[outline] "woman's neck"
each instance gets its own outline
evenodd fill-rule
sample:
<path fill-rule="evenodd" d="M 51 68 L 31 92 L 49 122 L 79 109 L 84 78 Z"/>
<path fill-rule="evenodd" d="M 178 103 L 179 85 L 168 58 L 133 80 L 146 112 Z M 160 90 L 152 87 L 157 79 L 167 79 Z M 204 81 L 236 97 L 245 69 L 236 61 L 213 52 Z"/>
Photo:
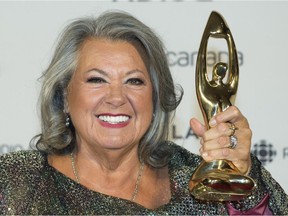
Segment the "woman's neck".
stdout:
<path fill-rule="evenodd" d="M 137 154 L 137 149 L 126 154 L 120 154 L 116 151 L 110 152 L 101 152 L 101 154 L 91 153 L 91 151 L 81 149 L 77 149 L 73 154 L 73 160 L 70 155 L 64 156 L 59 156 L 53 155 L 49 157 L 49 164 L 57 169 L 64 174 L 91 190 L 105 194 L 133 201 L 147 208 L 152 209 L 156 208 L 169 202 L 171 197 L 170 188 L 170 183 L 168 171 L 168 167 L 157 169 L 145 164 L 142 166 Z M 73 168 L 73 161 L 74 160 L 74 171 Z M 155 189 L 154 185 L 158 185 Z M 76 172 L 77 178 L 75 175 Z"/>
<path fill-rule="evenodd" d="M 126 170 L 135 167 L 135 165 L 140 164 L 140 160 L 138 156 L 138 148 L 136 145 L 126 149 L 108 149 L 85 146 L 83 145 L 75 149 L 74 153 L 77 158 L 79 165 L 84 164 L 88 165 L 95 168 L 102 170 L 103 173 L 115 172 L 116 171 Z"/>

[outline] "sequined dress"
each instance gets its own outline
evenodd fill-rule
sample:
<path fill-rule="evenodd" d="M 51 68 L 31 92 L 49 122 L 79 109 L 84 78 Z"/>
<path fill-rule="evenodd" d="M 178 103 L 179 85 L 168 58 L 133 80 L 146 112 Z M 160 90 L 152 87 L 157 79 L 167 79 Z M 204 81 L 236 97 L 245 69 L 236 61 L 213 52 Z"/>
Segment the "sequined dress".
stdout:
<path fill-rule="evenodd" d="M 36 215 L 101 215 L 176 215 L 228 215 L 227 203 L 217 202 L 207 202 L 196 200 L 189 194 L 188 187 L 188 182 L 193 172 L 201 161 L 200 157 L 173 143 L 170 143 L 173 152 L 168 165 L 169 169 L 171 196 L 170 202 L 154 210 L 148 209 L 136 203 L 126 200 L 99 193 L 88 189 L 58 171 L 47 163 L 47 154 L 36 150 L 21 151 L 10 153 L 0 156 L 0 213 L 7 215 Z M 230 203 L 234 208 L 244 212 L 249 209 L 257 205 L 268 192 L 269 195 L 269 208 L 274 214 L 283 215 L 288 214 L 288 198 L 284 191 L 281 187 L 261 165 L 259 161 L 252 155 L 253 164 L 250 175 L 257 183 L 257 189 L 249 197 L 242 201 Z"/>

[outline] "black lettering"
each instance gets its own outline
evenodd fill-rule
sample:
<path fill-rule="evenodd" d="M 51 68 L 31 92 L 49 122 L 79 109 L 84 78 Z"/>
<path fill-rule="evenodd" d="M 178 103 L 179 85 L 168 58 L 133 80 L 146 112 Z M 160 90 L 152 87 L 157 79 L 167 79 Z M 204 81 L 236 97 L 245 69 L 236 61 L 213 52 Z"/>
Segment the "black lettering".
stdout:
<path fill-rule="evenodd" d="M 208 52 L 207 53 L 206 58 L 206 62 L 207 66 L 214 66 L 217 61 L 217 57 L 215 52 L 210 51 Z"/>
<path fill-rule="evenodd" d="M 189 54 L 186 52 L 183 51 L 179 53 L 179 57 L 180 56 L 178 60 L 178 64 L 181 66 L 185 66 L 189 65 Z"/>
<path fill-rule="evenodd" d="M 187 52 L 189 51 L 178 51 L 180 52 L 172 51 L 168 51 L 166 54 L 168 61 L 169 66 L 181 66 L 179 67 L 195 66 L 197 62 L 198 51 Z M 219 52 L 212 51 L 208 51 L 206 57 L 206 63 L 208 68 L 213 67 L 216 63 L 221 62 L 227 62 L 228 64 L 229 55 L 227 51 L 217 51 Z M 237 52 L 239 66 L 242 66 L 244 61 L 244 56 L 242 52 Z"/>
<path fill-rule="evenodd" d="M 191 55 L 191 60 L 189 61 L 191 61 L 190 65 L 192 66 L 196 65 L 197 60 L 197 56 L 198 52 L 194 51 L 196 52 L 192 52 Z"/>
<path fill-rule="evenodd" d="M 283 158 L 284 158 L 288 157 L 288 147 L 285 147 L 283 150 Z"/>
<path fill-rule="evenodd" d="M 244 57 L 242 52 L 238 52 L 238 62 L 239 66 L 243 65 L 244 61 Z"/>
<path fill-rule="evenodd" d="M 173 66 L 177 64 L 177 59 L 175 62 L 174 60 L 177 55 L 175 52 L 171 51 L 166 54 L 168 60 L 168 64 L 171 66 Z"/>
<path fill-rule="evenodd" d="M 184 138 L 180 135 L 177 135 L 176 129 L 176 125 L 173 125 L 172 130 L 172 135 L 173 139 L 181 139 Z"/>
<path fill-rule="evenodd" d="M 198 140 L 198 136 L 193 132 L 191 128 L 189 128 L 185 138 L 187 139 L 188 138 L 191 136 L 193 136 L 197 138 Z"/>
<path fill-rule="evenodd" d="M 218 54 L 218 61 L 216 62 L 228 62 L 229 56 L 228 57 L 228 52 L 224 51 L 220 51 Z"/>

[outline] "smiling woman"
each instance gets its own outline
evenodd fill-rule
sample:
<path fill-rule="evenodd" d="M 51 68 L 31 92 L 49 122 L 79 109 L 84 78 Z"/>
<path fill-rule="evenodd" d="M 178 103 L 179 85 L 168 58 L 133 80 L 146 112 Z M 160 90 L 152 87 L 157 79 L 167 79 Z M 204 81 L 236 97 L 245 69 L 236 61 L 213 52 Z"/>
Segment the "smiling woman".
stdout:
<path fill-rule="evenodd" d="M 137 145 L 148 129 L 152 118 L 153 109 L 152 96 L 152 85 L 148 71 L 146 66 L 135 46 L 125 41 L 110 41 L 106 39 L 88 39 L 83 45 L 79 53 L 78 67 L 68 85 L 67 92 L 67 100 L 65 110 L 71 117 L 76 134 L 76 141 L 78 149 L 78 158 L 82 154 L 94 154 L 105 155 L 109 158 L 110 149 L 117 149 L 130 154 L 131 149 L 137 153 Z M 113 156 L 108 160 L 113 160 Z M 132 160 L 136 161 L 136 157 Z M 95 157 L 98 159 L 102 157 Z"/>
<path fill-rule="evenodd" d="M 37 149 L 10 153 L 0 156 L 0 214 L 75 215 L 116 215 L 170 214 L 184 215 L 257 214 L 288 214 L 287 205 L 287 196 L 281 187 L 250 152 L 252 132 L 246 119 L 237 107 L 232 106 L 215 116 L 210 123 L 211 127 L 208 131 L 197 119 L 190 119 L 190 126 L 197 136 L 202 138 L 200 151 L 204 160 L 224 159 L 232 161 L 241 173 L 251 176 L 257 182 L 257 188 L 246 198 L 237 202 L 226 203 L 222 202 L 207 202 L 198 200 L 190 194 L 188 184 L 190 177 L 201 161 L 201 157 L 192 153 L 168 140 L 168 129 L 174 111 L 180 102 L 183 94 L 182 89 L 174 84 L 169 68 L 162 42 L 150 28 L 132 16 L 124 12 L 107 12 L 96 18 L 81 18 L 68 25 L 62 33 L 51 62 L 43 75 L 43 83 L 40 95 L 42 132 L 30 141 Z M 238 144 L 232 150 L 230 140 L 232 122 L 237 128 L 233 136 L 237 136 Z"/>

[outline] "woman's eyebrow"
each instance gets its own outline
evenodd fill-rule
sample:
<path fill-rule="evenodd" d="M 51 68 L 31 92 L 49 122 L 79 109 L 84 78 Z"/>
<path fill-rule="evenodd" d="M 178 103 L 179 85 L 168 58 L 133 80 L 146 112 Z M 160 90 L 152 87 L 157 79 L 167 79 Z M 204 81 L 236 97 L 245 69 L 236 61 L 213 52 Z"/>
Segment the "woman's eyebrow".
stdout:
<path fill-rule="evenodd" d="M 97 68 L 91 68 L 93 69 L 89 69 L 88 71 L 85 71 L 85 73 L 93 72 L 97 72 L 103 75 L 107 76 L 108 74 L 107 72 L 101 69 Z M 128 75 L 135 73 L 138 73 L 145 74 L 142 70 L 138 69 L 133 69 L 129 71 L 125 74 Z"/>

